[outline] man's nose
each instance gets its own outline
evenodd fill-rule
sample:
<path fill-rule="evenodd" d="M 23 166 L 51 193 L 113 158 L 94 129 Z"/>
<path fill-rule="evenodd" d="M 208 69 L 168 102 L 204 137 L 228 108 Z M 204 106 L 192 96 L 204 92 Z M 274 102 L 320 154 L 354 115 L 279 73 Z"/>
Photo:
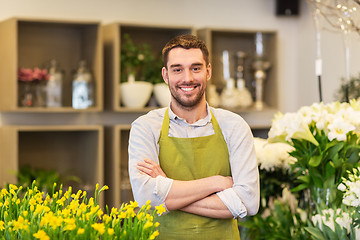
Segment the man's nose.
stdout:
<path fill-rule="evenodd" d="M 185 72 L 185 79 L 183 80 L 189 81 L 193 81 L 193 74 L 191 70 L 189 69 L 188 68 Z"/>

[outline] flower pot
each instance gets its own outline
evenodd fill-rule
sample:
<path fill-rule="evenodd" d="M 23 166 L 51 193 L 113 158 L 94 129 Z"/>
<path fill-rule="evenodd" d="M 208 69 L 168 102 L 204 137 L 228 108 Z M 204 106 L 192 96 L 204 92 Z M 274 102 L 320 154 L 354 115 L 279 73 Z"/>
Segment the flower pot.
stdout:
<path fill-rule="evenodd" d="M 141 108 L 145 106 L 149 100 L 150 99 L 153 88 L 153 84 L 149 83 L 150 82 L 139 81 L 135 81 L 133 82 L 129 82 L 121 83 L 120 86 L 120 90 L 121 102 L 125 107 L 134 108 Z"/>
<path fill-rule="evenodd" d="M 168 85 L 165 83 L 156 83 L 158 84 L 154 84 L 154 95 L 157 102 L 161 107 L 165 107 L 169 106 L 170 100 L 171 100 L 171 96 Z"/>

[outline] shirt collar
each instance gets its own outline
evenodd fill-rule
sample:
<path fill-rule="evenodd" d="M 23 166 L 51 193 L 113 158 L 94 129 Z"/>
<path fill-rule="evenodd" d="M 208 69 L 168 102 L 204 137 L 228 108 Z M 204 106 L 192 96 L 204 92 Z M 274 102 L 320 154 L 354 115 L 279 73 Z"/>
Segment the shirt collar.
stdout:
<path fill-rule="evenodd" d="M 169 111 L 169 116 L 170 120 L 179 121 L 184 122 L 182 123 L 186 123 L 189 125 L 194 126 L 203 126 L 207 124 L 212 121 L 211 120 L 212 117 L 209 106 L 206 102 L 207 116 L 206 114 L 205 118 L 201 119 L 194 123 L 190 124 L 186 122 L 186 120 L 178 116 L 172 111 L 170 106 L 168 107 Z"/>

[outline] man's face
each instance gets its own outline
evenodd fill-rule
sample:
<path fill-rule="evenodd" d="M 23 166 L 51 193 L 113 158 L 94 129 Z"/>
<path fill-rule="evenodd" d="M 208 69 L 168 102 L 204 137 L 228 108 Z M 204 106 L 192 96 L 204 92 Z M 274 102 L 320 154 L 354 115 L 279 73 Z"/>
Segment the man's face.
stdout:
<path fill-rule="evenodd" d="M 207 82 L 211 76 L 211 68 L 210 63 L 207 67 L 203 55 L 201 49 L 185 49 L 178 47 L 180 48 L 175 48 L 170 51 L 168 57 L 167 68 L 162 69 L 163 78 L 168 85 L 172 96 L 172 103 L 176 104 L 181 107 L 190 108 L 199 104 L 200 102 L 205 101 L 205 91 Z"/>

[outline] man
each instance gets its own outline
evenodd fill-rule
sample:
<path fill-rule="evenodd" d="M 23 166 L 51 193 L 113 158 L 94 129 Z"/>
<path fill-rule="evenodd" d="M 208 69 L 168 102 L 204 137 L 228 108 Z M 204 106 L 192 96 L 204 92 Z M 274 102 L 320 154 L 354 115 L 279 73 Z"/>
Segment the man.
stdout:
<path fill-rule="evenodd" d="M 160 222 L 160 239 L 240 239 L 235 218 L 256 214 L 259 204 L 259 178 L 256 157 L 253 144 L 253 137 L 249 127 L 239 115 L 226 110 L 212 108 L 206 103 L 205 92 L 206 86 L 211 76 L 211 67 L 207 48 L 203 41 L 192 35 L 181 35 L 168 42 L 163 50 L 164 65 L 162 72 L 163 79 L 168 84 L 171 94 L 171 102 L 169 107 L 154 110 L 134 121 L 130 132 L 129 149 L 129 173 L 135 199 L 141 206 L 150 199 L 152 206 L 164 204 L 168 212 L 156 220 Z"/>

